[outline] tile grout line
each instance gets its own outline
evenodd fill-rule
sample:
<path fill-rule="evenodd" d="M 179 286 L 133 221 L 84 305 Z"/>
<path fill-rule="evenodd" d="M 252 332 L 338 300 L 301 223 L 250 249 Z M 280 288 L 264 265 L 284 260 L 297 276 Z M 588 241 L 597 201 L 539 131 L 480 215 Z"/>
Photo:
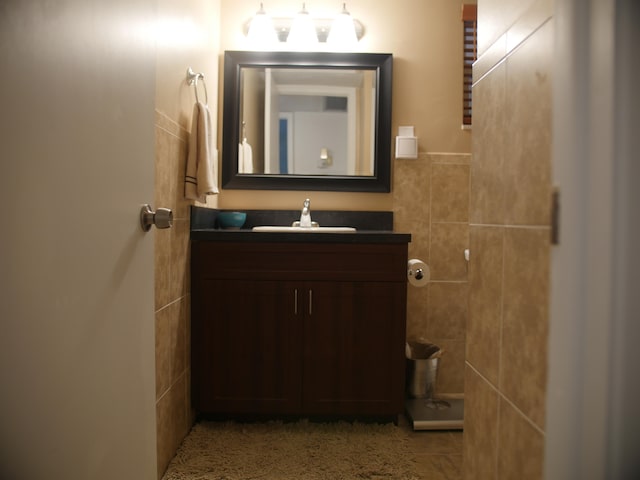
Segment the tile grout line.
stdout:
<path fill-rule="evenodd" d="M 486 377 L 472 364 L 468 361 L 465 361 L 465 364 L 479 376 L 483 380 L 488 384 L 490 388 L 498 394 L 498 396 L 511 406 L 529 425 L 542 435 L 546 437 L 545 431 L 537 425 L 516 405 L 507 397 Z"/>
<path fill-rule="evenodd" d="M 156 314 L 185 299 L 186 299 L 187 295 L 187 293 L 183 294 L 179 297 L 175 299 L 164 305 L 155 311 L 155 315 Z"/>
<path fill-rule="evenodd" d="M 494 228 L 517 229 L 522 229 L 545 230 L 550 230 L 552 226 L 548 225 L 527 225 L 505 224 L 493 224 L 473 223 L 469 223 L 469 227 L 489 227 Z M 446 222 L 449 223 L 454 223 L 452 222 Z"/>
<path fill-rule="evenodd" d="M 157 397 L 155 402 L 156 404 L 162 400 L 175 386 L 181 379 L 182 377 L 186 377 L 186 376 L 189 372 L 190 368 L 186 366 L 185 366 L 184 370 L 181 371 L 176 377 L 162 393 L 159 397 Z"/>
<path fill-rule="evenodd" d="M 433 164 L 431 160 L 428 168 L 429 176 L 429 231 L 428 254 L 427 264 L 432 265 L 431 258 L 432 248 L 431 244 L 432 240 L 432 232 L 433 218 L 432 214 L 433 196 Z M 426 296 L 427 296 L 426 317 L 425 335 L 429 334 L 430 319 L 431 289 L 428 281 Z"/>
<path fill-rule="evenodd" d="M 156 128 L 176 138 L 180 141 L 182 142 L 187 143 L 188 140 L 175 133 L 160 125 L 156 124 L 155 127 Z"/>
<path fill-rule="evenodd" d="M 460 221 L 435 221 L 431 223 L 434 224 L 439 224 L 437 225 L 443 224 L 448 225 L 452 224 L 457 225 L 469 225 L 469 223 L 468 222 Z"/>
<path fill-rule="evenodd" d="M 497 390 L 499 397 L 502 395 L 501 389 L 503 368 L 502 370 L 503 348 L 504 311 L 505 293 L 505 253 L 506 249 L 505 242 L 505 230 L 502 228 L 500 233 L 501 239 L 501 254 L 502 258 L 501 273 L 500 309 L 499 338 L 498 340 L 499 344 L 498 367 Z M 497 408 L 496 443 L 496 457 L 495 459 L 496 477 L 498 474 L 500 451 L 500 435 L 499 435 L 501 419 L 500 411 L 501 402 L 498 402 Z"/>

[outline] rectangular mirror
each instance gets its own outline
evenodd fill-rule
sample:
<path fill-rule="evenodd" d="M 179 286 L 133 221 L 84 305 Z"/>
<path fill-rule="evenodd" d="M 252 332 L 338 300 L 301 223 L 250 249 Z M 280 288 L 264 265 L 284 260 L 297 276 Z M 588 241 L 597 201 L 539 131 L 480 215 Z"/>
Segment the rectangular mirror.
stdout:
<path fill-rule="evenodd" d="M 223 149 L 222 188 L 390 192 L 391 100 L 392 55 L 388 54 L 364 54 L 313 52 L 250 52 L 226 51 L 225 56 L 224 77 Z"/>

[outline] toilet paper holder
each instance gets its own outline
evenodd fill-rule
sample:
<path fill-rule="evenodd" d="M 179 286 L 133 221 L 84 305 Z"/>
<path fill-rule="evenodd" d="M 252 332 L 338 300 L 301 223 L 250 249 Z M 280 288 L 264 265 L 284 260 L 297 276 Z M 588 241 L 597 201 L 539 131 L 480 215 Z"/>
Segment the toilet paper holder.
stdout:
<path fill-rule="evenodd" d="M 413 275 L 417 280 L 422 280 L 424 277 L 424 270 L 423 268 L 419 268 L 414 271 L 413 270 L 409 270 L 409 275 Z"/>
<path fill-rule="evenodd" d="M 407 275 L 409 283 L 415 286 L 419 287 L 424 286 L 429 282 L 430 278 L 430 270 L 427 264 L 422 261 L 418 259 L 410 259 L 407 264 Z"/>

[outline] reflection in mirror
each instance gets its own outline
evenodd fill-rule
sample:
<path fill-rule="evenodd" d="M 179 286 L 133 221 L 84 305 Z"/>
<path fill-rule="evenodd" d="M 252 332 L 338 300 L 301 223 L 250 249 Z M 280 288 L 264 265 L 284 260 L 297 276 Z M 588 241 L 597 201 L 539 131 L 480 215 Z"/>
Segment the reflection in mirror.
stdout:
<path fill-rule="evenodd" d="M 285 52 L 225 52 L 225 80 L 223 138 L 223 188 L 367 191 L 389 191 L 391 55 L 381 54 L 291 53 Z"/>
<path fill-rule="evenodd" d="M 249 67 L 241 70 L 242 111 L 239 128 L 242 132 L 242 144 L 239 148 L 238 174 L 344 175 L 374 176 L 374 153 L 375 124 L 372 114 L 375 104 L 375 75 L 373 70 L 322 70 L 258 68 Z M 248 145 L 252 151 L 251 155 L 244 155 Z"/>

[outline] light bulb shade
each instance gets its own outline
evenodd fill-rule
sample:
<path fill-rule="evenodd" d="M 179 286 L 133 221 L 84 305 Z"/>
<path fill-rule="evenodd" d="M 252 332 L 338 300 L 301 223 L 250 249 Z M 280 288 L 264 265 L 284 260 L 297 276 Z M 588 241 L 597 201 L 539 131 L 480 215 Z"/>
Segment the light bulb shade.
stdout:
<path fill-rule="evenodd" d="M 247 40 L 250 46 L 255 49 L 271 49 L 278 43 L 278 39 L 271 17 L 261 8 L 256 14 L 251 21 L 247 35 Z"/>
<path fill-rule="evenodd" d="M 315 26 L 313 20 L 307 11 L 303 9 L 303 11 L 299 12 L 294 18 L 287 39 L 287 44 L 296 49 L 303 49 L 315 46 L 318 44 L 318 38 Z"/>
<path fill-rule="evenodd" d="M 327 38 L 327 43 L 336 49 L 347 50 L 357 45 L 358 41 L 355 27 L 353 19 L 349 13 L 344 9 L 334 20 Z"/>

